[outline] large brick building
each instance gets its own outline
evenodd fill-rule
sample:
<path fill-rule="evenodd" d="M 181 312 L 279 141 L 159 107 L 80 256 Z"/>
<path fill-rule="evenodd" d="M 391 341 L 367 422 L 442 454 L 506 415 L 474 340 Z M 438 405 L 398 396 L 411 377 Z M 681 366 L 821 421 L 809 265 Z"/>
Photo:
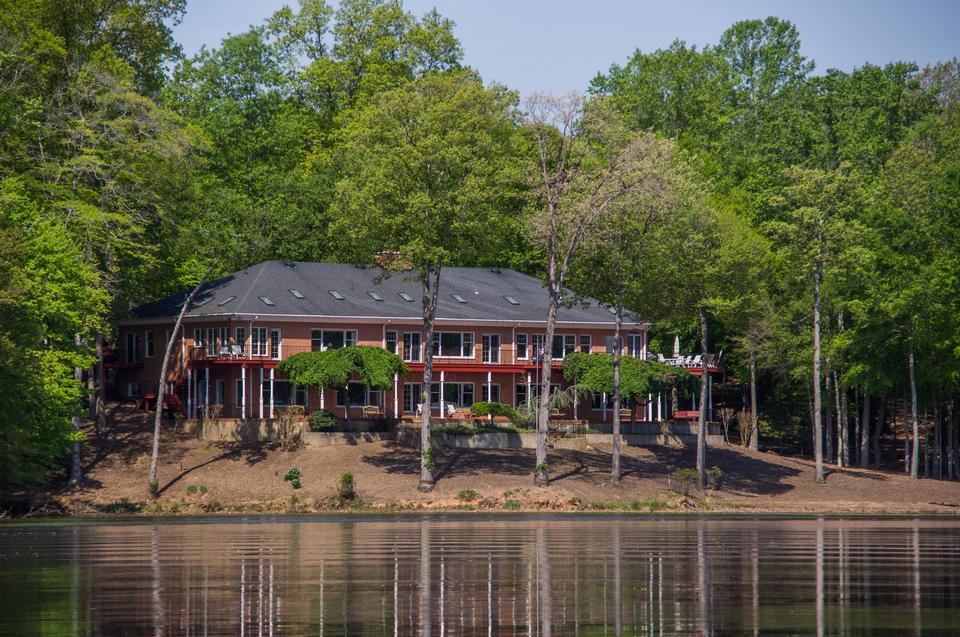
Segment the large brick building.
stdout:
<path fill-rule="evenodd" d="M 178 397 L 189 418 L 198 416 L 207 405 L 220 404 L 223 418 L 271 418 L 279 405 L 301 404 L 310 412 L 323 407 L 344 418 L 347 401 L 358 420 L 375 405 L 387 417 L 408 417 L 418 412 L 425 346 L 422 330 L 420 284 L 409 275 L 394 273 L 387 277 L 378 267 L 343 264 L 267 261 L 205 285 L 192 304 L 177 335 L 170 333 L 186 292 L 138 307 L 133 318 L 118 324 L 118 346 L 112 362 L 114 390 L 122 399 L 136 400 L 157 393 L 156 381 L 167 339 L 177 339 L 169 367 L 168 386 Z M 613 345 L 614 315 L 594 299 L 570 298 L 559 311 L 554 341 L 545 344 L 547 293 L 538 279 L 507 269 L 447 267 L 442 272 L 435 333 L 432 413 L 439 416 L 486 399 L 518 406 L 537 395 L 539 383 L 538 353 L 551 346 L 556 366 L 552 382 L 565 387 L 559 367 L 564 356 L 573 352 L 608 352 Z M 411 370 L 385 392 L 365 391 L 359 383 L 338 391 L 294 386 L 275 368 L 280 361 L 296 353 L 339 347 L 350 344 L 378 345 L 399 354 Z M 623 329 L 624 355 L 646 357 L 648 324 L 628 316 Z M 595 421 L 607 420 L 609 397 L 597 396 L 578 405 L 577 418 Z M 659 406 L 650 404 L 645 416 L 654 420 Z"/>

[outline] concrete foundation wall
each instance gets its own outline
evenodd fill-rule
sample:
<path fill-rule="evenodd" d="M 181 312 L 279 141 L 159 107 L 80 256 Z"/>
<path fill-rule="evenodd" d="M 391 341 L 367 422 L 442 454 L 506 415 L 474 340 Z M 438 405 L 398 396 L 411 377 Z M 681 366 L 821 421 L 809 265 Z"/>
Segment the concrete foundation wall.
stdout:
<path fill-rule="evenodd" d="M 496 449 L 536 449 L 536 433 L 483 433 L 472 435 L 460 435 L 444 433 L 432 433 L 433 448 Z M 696 442 L 696 435 L 656 434 L 628 434 L 622 436 L 623 443 L 628 446 L 693 446 Z M 587 446 L 612 446 L 612 434 L 586 434 L 586 436 L 554 439 L 550 443 L 553 448 L 562 449 L 585 450 Z M 414 429 L 403 429 L 397 436 L 397 441 L 401 444 L 414 447 L 419 445 L 419 431 Z M 717 447 L 725 444 L 722 436 L 707 434 L 707 446 Z"/>

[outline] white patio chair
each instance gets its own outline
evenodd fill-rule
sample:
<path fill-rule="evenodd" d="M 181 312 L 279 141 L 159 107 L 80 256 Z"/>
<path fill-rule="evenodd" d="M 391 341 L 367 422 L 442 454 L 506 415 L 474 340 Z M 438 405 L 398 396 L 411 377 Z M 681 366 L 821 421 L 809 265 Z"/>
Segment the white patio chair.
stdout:
<path fill-rule="evenodd" d="M 453 417 L 456 413 L 456 408 L 453 404 L 449 403 L 445 403 L 446 409 L 447 417 Z"/>

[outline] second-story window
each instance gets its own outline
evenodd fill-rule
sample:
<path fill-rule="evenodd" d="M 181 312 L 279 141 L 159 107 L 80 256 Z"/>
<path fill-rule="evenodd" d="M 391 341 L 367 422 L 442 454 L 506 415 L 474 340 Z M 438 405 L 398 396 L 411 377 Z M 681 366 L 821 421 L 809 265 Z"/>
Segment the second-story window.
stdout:
<path fill-rule="evenodd" d="M 473 358 L 474 336 L 472 332 L 435 332 L 433 336 L 433 355 L 440 357 Z"/>
<path fill-rule="evenodd" d="M 516 358 L 520 360 L 524 360 L 528 359 L 528 335 L 524 333 L 519 333 L 515 335 Z"/>
<path fill-rule="evenodd" d="M 422 334 L 418 332 L 408 332 L 403 334 L 403 359 L 407 362 L 420 362 L 422 358 L 421 353 Z"/>
<path fill-rule="evenodd" d="M 236 356 L 243 355 L 245 351 L 246 341 L 245 328 L 237 327 L 235 331 L 235 342 L 231 345 L 232 354 Z"/>
<path fill-rule="evenodd" d="M 146 331 L 145 334 L 145 357 L 149 358 L 154 356 L 154 331 Z"/>
<path fill-rule="evenodd" d="M 642 356 L 643 348 L 643 335 L 639 333 L 632 333 L 628 335 L 628 356 L 640 358 Z"/>
<path fill-rule="evenodd" d="M 563 358 L 567 355 L 575 352 L 576 344 L 576 335 L 555 335 L 553 340 L 552 349 L 552 358 L 558 360 Z"/>
<path fill-rule="evenodd" d="M 537 360 L 541 359 L 544 353 L 545 347 L 545 334 L 532 334 L 532 348 L 531 357 Z"/>
<path fill-rule="evenodd" d="M 275 360 L 279 360 L 281 357 L 281 330 L 277 329 L 273 329 L 270 333 L 270 357 Z"/>
<path fill-rule="evenodd" d="M 324 351 L 328 349 L 335 349 L 350 345 L 356 344 L 357 338 L 357 334 L 355 330 L 311 330 L 311 347 L 312 351 Z"/>
<path fill-rule="evenodd" d="M 388 351 L 394 354 L 398 353 L 397 352 L 397 331 L 386 331 L 385 336 L 385 346 Z"/>
<path fill-rule="evenodd" d="M 205 349 L 206 356 L 214 356 L 217 352 L 217 346 L 216 339 L 218 330 L 215 328 L 207 328 L 206 332 Z"/>
<path fill-rule="evenodd" d="M 254 356 L 266 356 L 268 352 L 267 351 L 268 336 L 267 335 L 268 330 L 264 327 L 254 327 L 251 332 L 251 354 Z"/>
<path fill-rule="evenodd" d="M 124 359 L 126 363 L 134 363 L 139 362 L 140 358 L 139 345 L 139 334 L 130 331 L 126 336 L 126 345 L 124 355 Z"/>
<path fill-rule="evenodd" d="M 500 336 L 497 334 L 491 334 L 482 336 L 483 356 L 483 363 L 499 363 L 500 359 L 499 355 L 500 351 Z"/>

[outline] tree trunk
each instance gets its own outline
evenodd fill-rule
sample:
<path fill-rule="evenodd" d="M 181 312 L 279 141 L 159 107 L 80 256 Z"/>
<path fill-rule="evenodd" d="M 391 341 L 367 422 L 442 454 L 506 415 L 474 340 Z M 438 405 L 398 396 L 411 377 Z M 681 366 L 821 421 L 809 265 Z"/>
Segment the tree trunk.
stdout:
<path fill-rule="evenodd" d="M 947 405 L 948 412 L 947 421 L 947 467 L 948 479 L 952 480 L 957 477 L 956 431 L 957 425 L 957 412 L 955 406 L 955 399 L 951 398 Z"/>
<path fill-rule="evenodd" d="M 848 393 L 846 390 L 840 390 L 840 412 L 838 415 L 838 444 L 839 462 L 840 466 L 847 467 L 850 463 L 849 422 Z M 839 391 L 839 373 L 836 378 L 837 388 Z"/>
<path fill-rule="evenodd" d="M 700 403 L 699 407 L 696 458 L 696 465 L 698 477 L 698 487 L 701 491 L 705 489 L 706 437 L 706 429 L 707 425 L 706 414 L 708 398 L 708 386 L 709 378 L 707 354 L 708 350 L 708 326 L 707 317 L 704 307 L 699 307 L 699 317 L 701 336 L 701 346 L 702 354 L 700 390 Z"/>
<path fill-rule="evenodd" d="M 845 458 L 845 441 L 846 419 L 841 400 L 841 393 L 839 383 L 839 379 L 835 370 L 833 376 L 834 392 L 836 412 L 836 463 L 839 468 L 845 466 L 844 460 Z"/>
<path fill-rule="evenodd" d="M 432 491 L 434 487 L 434 464 L 432 452 L 432 442 L 430 429 L 432 381 L 434 323 L 438 299 L 440 274 L 442 263 L 427 265 L 423 281 L 424 359 L 423 382 L 421 392 L 421 403 L 423 407 L 421 418 L 421 465 L 418 489 L 422 492 Z"/>
<path fill-rule="evenodd" d="M 885 413 L 886 401 L 885 396 L 880 396 L 877 420 L 875 430 L 873 436 L 873 467 L 879 468 L 882 460 L 880 448 L 880 441 L 885 421 Z"/>
<path fill-rule="evenodd" d="M 870 394 L 864 391 L 863 398 L 863 406 L 861 414 L 859 467 L 866 468 L 869 466 L 869 450 L 870 428 Z"/>
<path fill-rule="evenodd" d="M 823 465 L 822 414 L 821 383 L 820 376 L 821 349 L 820 336 L 820 281 L 822 265 L 818 259 L 815 265 L 813 279 L 813 369 L 812 373 L 813 391 L 814 446 L 815 464 L 815 481 L 821 483 L 825 482 Z"/>
<path fill-rule="evenodd" d="M 825 380 L 825 394 L 827 398 L 823 411 L 824 417 L 823 433 L 825 448 L 824 454 L 827 462 L 833 462 L 835 457 L 834 451 L 833 422 L 833 411 L 831 398 L 833 395 L 834 377 L 830 370 L 830 360 L 828 356 L 825 361 L 825 368 L 824 372 Z"/>
<path fill-rule="evenodd" d="M 103 334 L 98 332 L 95 338 L 95 352 L 97 361 L 95 367 L 95 401 L 94 405 L 95 411 L 94 416 L 95 420 L 96 432 L 99 434 L 106 424 L 105 403 L 105 374 L 104 357 Z"/>
<path fill-rule="evenodd" d="M 912 479 L 918 479 L 919 447 L 919 426 L 917 414 L 917 396 L 914 363 L 914 341 L 912 335 L 908 340 L 908 366 L 910 383 L 911 399 L 912 443 L 912 448 L 910 474 Z"/>
<path fill-rule="evenodd" d="M 166 345 L 161 367 L 158 383 L 150 468 L 148 490 L 155 497 L 159 491 L 158 464 L 161 426 L 167 375 L 169 360 L 172 354 L 173 346 L 185 315 L 193 299 L 205 282 L 213 267 L 212 263 L 195 288 L 189 293 L 180 310 L 169 340 Z"/>
<path fill-rule="evenodd" d="M 756 357 L 754 349 L 751 346 L 750 357 L 750 394 L 751 416 L 751 428 L 749 448 L 755 451 L 759 451 L 759 434 L 757 404 L 757 386 L 756 363 Z"/>
<path fill-rule="evenodd" d="M 622 350 L 621 334 L 622 330 L 622 317 L 623 299 L 622 293 L 618 299 L 617 310 L 615 318 L 615 326 L 613 360 L 613 407 L 612 440 L 611 475 L 614 480 L 619 481 L 621 476 L 620 403 L 620 378 Z"/>
<path fill-rule="evenodd" d="M 938 396 L 935 405 L 934 430 L 934 440 L 933 442 L 934 448 L 933 473 L 938 480 L 942 480 L 943 475 L 942 466 L 942 460 L 943 456 L 942 451 L 941 422 L 941 404 Z"/>
<path fill-rule="evenodd" d="M 75 437 L 72 447 L 71 468 L 69 482 L 69 486 L 73 488 L 79 488 L 82 484 L 82 471 L 80 449 L 81 418 L 76 412 L 71 419 L 73 432 Z M 79 367 L 74 367 L 74 378 L 78 384 L 82 384 L 83 370 Z M 75 344 L 79 350 L 81 346 L 82 342 L 80 335 L 75 335 Z M 80 409 L 79 404 L 74 409 Z"/>
<path fill-rule="evenodd" d="M 552 347 L 557 313 L 561 290 L 561 283 L 550 276 L 551 280 L 548 285 L 550 294 L 543 354 L 539 403 L 537 415 L 536 465 L 534 473 L 534 485 L 544 487 L 549 485 L 549 476 L 547 464 L 547 440 L 549 417 L 550 384 L 552 371 Z M 555 264 L 551 263 L 549 272 L 555 272 Z"/>

